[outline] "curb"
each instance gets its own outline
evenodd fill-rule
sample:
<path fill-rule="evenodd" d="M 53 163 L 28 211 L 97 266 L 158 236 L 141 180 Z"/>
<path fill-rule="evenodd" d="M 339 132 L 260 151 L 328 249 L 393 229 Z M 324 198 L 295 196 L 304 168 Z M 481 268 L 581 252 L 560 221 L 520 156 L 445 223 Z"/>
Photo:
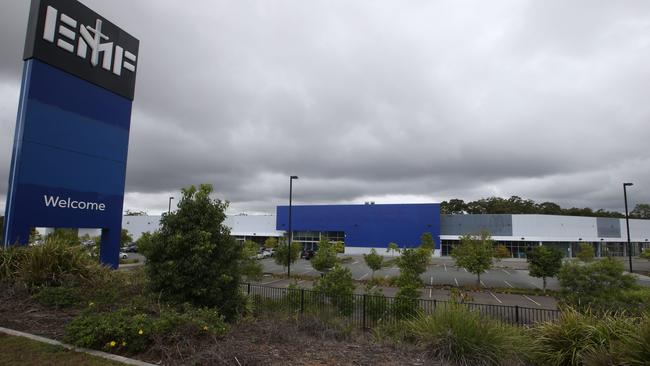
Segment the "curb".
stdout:
<path fill-rule="evenodd" d="M 8 335 L 21 337 L 40 342 L 62 347 L 75 352 L 84 353 L 98 357 L 130 365 L 145 366 L 159 366 L 154 364 L 149 363 L 129 358 L 100 351 L 77 347 L 70 345 L 51 339 L 35 335 L 14 330 L 2 327 L 0 327 L 0 332 Z"/>

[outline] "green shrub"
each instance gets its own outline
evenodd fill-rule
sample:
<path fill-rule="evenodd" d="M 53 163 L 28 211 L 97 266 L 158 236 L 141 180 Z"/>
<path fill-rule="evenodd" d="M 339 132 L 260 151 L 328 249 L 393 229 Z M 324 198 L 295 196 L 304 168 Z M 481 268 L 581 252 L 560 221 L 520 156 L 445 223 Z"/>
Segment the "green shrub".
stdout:
<path fill-rule="evenodd" d="M 337 252 L 335 246 L 327 240 L 324 236 L 320 241 L 318 245 L 318 249 L 314 256 L 311 260 L 311 264 L 314 269 L 320 272 L 326 272 L 332 269 L 336 265 L 338 261 L 337 256 Z"/>
<path fill-rule="evenodd" d="M 384 318 L 389 311 L 390 311 L 390 307 L 387 299 L 381 290 L 376 288 L 367 288 L 364 301 L 365 301 L 365 309 L 366 315 L 370 320 L 375 321 L 379 321 Z"/>
<path fill-rule="evenodd" d="M 241 258 L 241 271 L 243 276 L 245 276 L 247 281 L 256 280 L 260 280 L 263 273 L 263 269 L 261 264 L 257 260 L 257 255 L 259 252 L 260 247 L 258 243 L 248 240 L 243 243 L 243 248 Z"/>
<path fill-rule="evenodd" d="M 72 320 L 66 328 L 66 341 L 80 347 L 111 351 L 131 352 L 136 353 L 144 350 L 151 343 L 154 326 L 154 320 L 147 314 L 132 314 L 125 308 L 118 311 L 103 313 L 87 313 L 79 316 Z"/>
<path fill-rule="evenodd" d="M 593 245 L 590 243 L 580 243 L 579 248 L 579 249 L 576 254 L 576 257 L 583 262 L 588 263 L 592 262 L 594 261 L 595 253 Z"/>
<path fill-rule="evenodd" d="M 596 363 L 605 360 L 615 361 L 616 357 L 613 345 L 634 336 L 639 319 L 620 313 L 595 314 L 590 312 L 579 312 L 571 308 L 567 308 L 562 311 L 559 321 L 547 322 L 531 329 L 531 334 L 534 340 L 535 353 L 539 363 L 545 365 L 582 365 L 591 362 Z M 618 364 L 616 361 L 611 364 Z"/>
<path fill-rule="evenodd" d="M 589 309 L 593 311 L 604 311 L 615 310 L 628 307 L 624 295 L 626 291 L 637 289 L 636 280 L 630 275 L 624 273 L 624 264 L 613 258 L 602 258 L 604 259 L 587 264 L 576 262 L 568 262 L 563 264 L 557 276 L 561 286 L 561 299 L 566 303 L 578 309 Z"/>
<path fill-rule="evenodd" d="M 43 287 L 34 295 L 34 299 L 43 305 L 56 308 L 65 308 L 77 305 L 83 302 L 82 297 L 78 289 L 66 287 Z"/>
<path fill-rule="evenodd" d="M 347 315 L 352 314 L 354 302 L 353 293 L 355 286 L 353 278 L 350 269 L 336 264 L 334 268 L 318 281 L 314 287 L 314 291 L 321 292 L 328 297 L 331 303 L 336 306 L 343 315 Z"/>
<path fill-rule="evenodd" d="M 28 248 L 28 254 L 25 260 L 20 267 L 20 277 L 26 284 L 33 287 L 38 286 L 59 286 L 70 277 L 83 279 L 88 275 L 91 262 L 85 251 L 78 246 L 72 246 L 64 239 L 54 236 L 48 236 L 45 240 L 44 244 Z"/>
<path fill-rule="evenodd" d="M 401 319 L 409 318 L 415 316 L 418 310 L 419 300 L 421 294 L 419 288 L 414 284 L 408 284 L 400 283 L 399 289 L 391 305 L 391 311 L 394 317 Z"/>
<path fill-rule="evenodd" d="M 469 310 L 460 304 L 443 307 L 439 307 L 430 315 L 421 314 L 405 323 L 409 332 L 417 344 L 423 347 L 431 358 L 448 362 L 454 365 L 498 365 L 506 363 L 515 364 L 524 360 L 530 341 L 520 329 L 512 326 L 503 325 L 491 319 L 485 318 L 477 312 Z"/>
<path fill-rule="evenodd" d="M 122 353 L 136 353 L 144 351 L 152 342 L 156 338 L 164 338 L 176 333 L 182 333 L 188 336 L 206 335 L 219 336 L 226 334 L 228 328 L 223 319 L 216 310 L 204 308 L 197 309 L 189 306 L 185 306 L 179 311 L 169 308 L 163 308 L 157 317 L 147 313 L 137 312 L 127 308 L 123 308 L 117 311 L 96 313 L 88 311 L 72 320 L 66 328 L 66 340 L 76 346 Z"/>
<path fill-rule="evenodd" d="M 197 306 L 216 307 L 227 319 L 232 320 L 240 316 L 244 308 L 244 297 L 240 290 L 242 246 L 231 236 L 228 228 L 223 224 L 228 203 L 210 198 L 212 187 L 203 183 L 198 189 L 193 186 L 183 189 L 177 211 L 162 216 L 160 230 L 152 235 L 149 242 L 141 249 L 147 258 L 146 267 L 153 291 L 161 293 L 164 298 L 177 302 L 189 302 Z"/>

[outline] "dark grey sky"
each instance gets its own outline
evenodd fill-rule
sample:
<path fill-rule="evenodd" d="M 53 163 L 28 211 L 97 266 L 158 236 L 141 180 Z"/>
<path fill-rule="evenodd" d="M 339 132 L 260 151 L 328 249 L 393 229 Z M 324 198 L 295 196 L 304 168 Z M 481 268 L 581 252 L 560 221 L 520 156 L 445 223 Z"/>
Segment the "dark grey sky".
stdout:
<path fill-rule="evenodd" d="M 635 182 L 629 194 L 631 205 L 650 200 L 650 2 L 580 0 L 514 1 L 284 1 L 127 1 L 81 1 L 141 40 L 128 165 L 125 208 L 156 213 L 167 209 L 167 197 L 186 185 L 212 182 L 219 198 L 231 200 L 231 212 L 273 212 L 275 205 L 287 203 L 289 174 L 300 175 L 293 189 L 297 203 L 358 202 L 436 202 L 452 198 L 474 199 L 495 195 L 556 201 L 562 205 L 623 210 L 622 181 Z M 3 0 L 0 27 L 0 208 L 4 208 L 21 73 L 28 0 Z"/>

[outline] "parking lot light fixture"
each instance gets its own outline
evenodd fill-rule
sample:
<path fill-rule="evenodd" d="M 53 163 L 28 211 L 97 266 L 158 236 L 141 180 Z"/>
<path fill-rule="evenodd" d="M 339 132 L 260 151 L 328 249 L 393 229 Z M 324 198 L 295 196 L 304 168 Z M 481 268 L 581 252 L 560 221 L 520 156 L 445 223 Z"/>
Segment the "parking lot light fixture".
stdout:
<path fill-rule="evenodd" d="M 633 184 L 634 183 L 623 183 L 624 195 L 625 210 L 625 214 L 627 234 L 627 244 L 629 263 L 629 272 L 633 274 L 632 263 L 632 251 L 630 239 L 629 220 L 628 207 L 626 189 L 628 186 L 632 186 Z"/>
<path fill-rule="evenodd" d="M 293 174 L 290 178 L 290 189 L 289 202 L 288 225 L 288 233 L 289 231 L 287 254 L 287 275 L 290 279 L 290 263 L 291 259 L 292 239 L 293 234 L 292 227 L 292 183 L 294 179 L 298 179 L 298 176 L 293 176 Z"/>
<path fill-rule="evenodd" d="M 174 198 L 175 197 L 169 197 L 168 212 L 169 215 L 171 211 L 171 203 Z"/>

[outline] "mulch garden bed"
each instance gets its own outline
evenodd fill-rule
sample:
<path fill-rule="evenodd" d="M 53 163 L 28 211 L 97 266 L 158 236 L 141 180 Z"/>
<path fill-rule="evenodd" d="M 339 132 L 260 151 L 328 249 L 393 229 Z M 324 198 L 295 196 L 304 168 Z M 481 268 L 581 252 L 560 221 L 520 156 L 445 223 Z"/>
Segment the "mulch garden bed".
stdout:
<path fill-rule="evenodd" d="M 252 319 L 244 320 L 234 325 L 228 335 L 220 339 L 210 339 L 194 340 L 180 336 L 165 343 L 156 341 L 147 352 L 128 356 L 148 362 L 165 365 L 312 365 L 443 365 L 426 359 L 422 351 L 412 347 L 397 348 L 380 345 L 371 341 L 368 334 L 357 333 L 343 337 L 318 329 L 310 329 L 309 324 L 302 324 L 296 320 L 265 317 L 261 319 Z M 54 309 L 43 306 L 31 298 L 27 290 L 2 287 L 0 291 L 0 326 L 31 333 L 63 341 L 66 324 L 80 313 L 80 309 Z"/>

